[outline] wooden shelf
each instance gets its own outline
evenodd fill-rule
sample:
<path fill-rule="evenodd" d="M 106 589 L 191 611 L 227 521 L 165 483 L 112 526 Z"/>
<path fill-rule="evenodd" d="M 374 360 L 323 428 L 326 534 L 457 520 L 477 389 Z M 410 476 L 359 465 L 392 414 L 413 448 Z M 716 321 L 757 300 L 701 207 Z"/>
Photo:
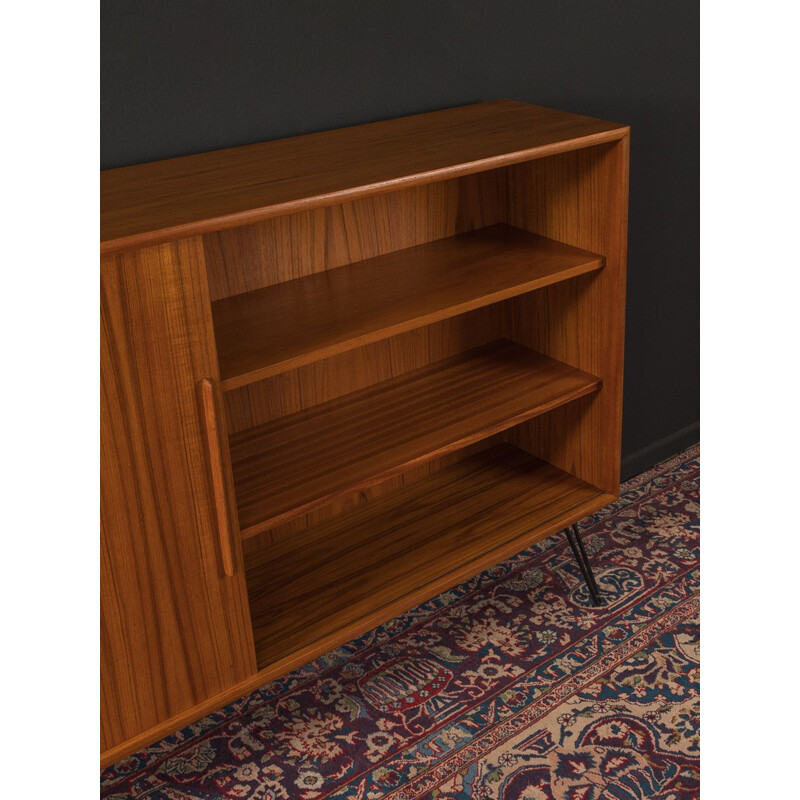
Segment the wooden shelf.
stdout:
<path fill-rule="evenodd" d="M 338 399 L 231 436 L 231 457 L 242 536 L 254 535 L 356 489 L 362 488 L 437 456 L 458 449 L 599 389 L 600 379 L 514 343 L 500 340 Z"/>
<path fill-rule="evenodd" d="M 304 662 L 396 615 L 613 501 L 614 497 L 510 445 L 500 445 L 481 452 L 417 482 L 294 537 L 270 544 L 249 557 L 246 569 L 258 666 L 264 667 L 292 653 Z"/>
<path fill-rule="evenodd" d="M 223 390 L 232 389 L 347 350 L 444 319 L 603 267 L 604 257 L 505 225 L 494 226 L 411 248 L 214 302 L 212 307 Z"/>
<path fill-rule="evenodd" d="M 107 253 L 206 233 L 297 211 L 468 174 L 619 139 L 629 133 L 627 126 L 509 100 L 499 100 L 274 141 L 232 148 L 101 172 L 101 252 Z"/>

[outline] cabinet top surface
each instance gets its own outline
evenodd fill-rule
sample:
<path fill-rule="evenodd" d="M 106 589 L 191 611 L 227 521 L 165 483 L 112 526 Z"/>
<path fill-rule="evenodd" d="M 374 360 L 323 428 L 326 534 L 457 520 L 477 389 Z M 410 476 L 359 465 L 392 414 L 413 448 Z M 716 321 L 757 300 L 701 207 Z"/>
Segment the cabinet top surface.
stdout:
<path fill-rule="evenodd" d="M 101 172 L 101 253 L 134 248 L 250 223 L 292 212 L 498 167 L 546 155 L 618 139 L 627 134 L 628 126 L 509 100 L 498 100 L 284 139 L 126 167 Z"/>

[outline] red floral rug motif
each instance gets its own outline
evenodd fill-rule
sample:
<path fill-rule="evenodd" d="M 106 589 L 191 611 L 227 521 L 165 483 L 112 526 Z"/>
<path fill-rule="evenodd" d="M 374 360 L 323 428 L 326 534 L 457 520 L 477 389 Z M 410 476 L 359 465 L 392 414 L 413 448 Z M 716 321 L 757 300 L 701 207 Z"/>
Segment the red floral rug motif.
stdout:
<path fill-rule="evenodd" d="M 142 798 L 149 800 L 323 800 L 327 798 L 411 800 L 581 800 L 658 798 L 662 800 L 699 799 L 699 449 L 695 447 L 624 484 L 621 499 L 579 525 L 606 605 L 594 608 L 564 535 L 554 536 L 404 615 L 103 771 L 100 795 L 106 800 Z"/>

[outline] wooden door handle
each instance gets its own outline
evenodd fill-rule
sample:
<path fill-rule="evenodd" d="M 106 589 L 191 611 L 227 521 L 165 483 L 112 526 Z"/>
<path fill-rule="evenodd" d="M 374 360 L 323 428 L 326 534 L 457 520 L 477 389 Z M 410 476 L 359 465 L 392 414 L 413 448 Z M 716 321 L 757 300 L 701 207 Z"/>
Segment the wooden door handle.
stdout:
<path fill-rule="evenodd" d="M 208 378 L 203 378 L 199 386 L 205 435 L 211 476 L 212 494 L 216 515 L 221 556 L 224 575 L 234 576 L 234 566 L 231 535 L 231 527 L 219 432 L 213 382 Z"/>

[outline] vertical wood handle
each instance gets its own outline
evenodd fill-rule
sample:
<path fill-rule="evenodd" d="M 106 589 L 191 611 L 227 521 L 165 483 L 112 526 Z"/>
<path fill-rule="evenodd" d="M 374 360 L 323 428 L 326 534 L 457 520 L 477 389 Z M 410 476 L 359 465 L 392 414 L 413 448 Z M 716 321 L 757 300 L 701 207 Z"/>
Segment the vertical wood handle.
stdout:
<path fill-rule="evenodd" d="M 215 508 L 223 570 L 225 575 L 233 577 L 234 571 L 230 519 L 217 420 L 216 406 L 212 381 L 205 377 L 200 383 L 200 393 L 205 434 L 211 475 L 212 493 Z"/>

